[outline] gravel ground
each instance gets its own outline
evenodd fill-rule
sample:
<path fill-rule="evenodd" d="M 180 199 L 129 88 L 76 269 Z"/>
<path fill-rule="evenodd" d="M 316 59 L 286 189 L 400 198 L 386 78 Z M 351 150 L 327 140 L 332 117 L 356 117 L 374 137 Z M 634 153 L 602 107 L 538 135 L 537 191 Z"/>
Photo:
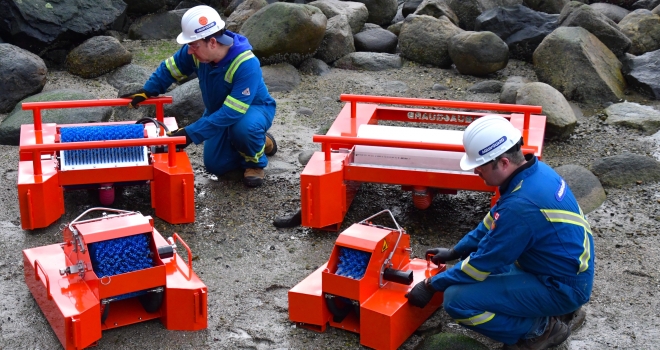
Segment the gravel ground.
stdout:
<path fill-rule="evenodd" d="M 459 75 L 455 70 L 433 68 L 407 63 L 402 69 L 379 72 L 358 72 L 335 70 L 323 77 L 303 76 L 301 85 L 294 91 L 272 93 L 278 103 L 278 111 L 271 132 L 277 139 L 280 151 L 270 159 L 265 185 L 257 189 L 247 189 L 241 183 L 239 174 L 232 174 L 216 180 L 203 175 L 202 147 L 193 145 L 187 148 L 195 170 L 196 222 L 188 225 L 170 225 L 156 217 L 156 228 L 166 237 L 177 231 L 191 247 L 194 257 L 194 268 L 209 289 L 208 330 L 193 332 L 169 332 L 156 320 L 105 332 L 96 349 L 238 349 L 359 349 L 359 335 L 331 328 L 322 334 L 294 327 L 288 320 L 287 291 L 328 259 L 337 234 L 304 228 L 276 229 L 270 224 L 275 217 L 294 210 L 300 205 L 299 174 L 303 168 L 297 159 L 301 152 L 320 149 L 310 141 L 314 133 L 324 132 L 342 107 L 338 96 L 343 93 L 497 102 L 499 94 L 475 94 L 465 91 L 468 86 L 485 79 Z M 587 216 L 593 227 L 597 258 L 596 279 L 585 325 L 562 347 L 568 349 L 655 349 L 660 332 L 658 296 L 660 292 L 660 184 L 650 183 L 623 188 L 607 188 L 607 202 Z M 61 219 L 47 228 L 31 231 L 21 230 L 16 188 L 18 149 L 12 146 L 0 146 L 0 249 L 5 252 L 0 258 L 0 309 L 1 349 L 60 349 L 58 341 L 24 283 L 21 250 L 61 242 L 59 227 L 90 207 L 99 205 L 96 194 L 83 191 L 65 192 L 66 211 Z M 414 254 L 420 257 L 428 247 L 451 246 L 480 221 L 488 210 L 489 196 L 483 193 L 461 192 L 457 195 L 437 195 L 429 209 L 421 211 L 414 208 L 409 192 L 402 192 L 395 186 L 364 184 L 347 214 L 342 229 L 383 209 L 390 209 L 411 236 Z M 606 126 L 598 117 L 604 106 L 574 105 L 579 112 L 579 126 L 568 141 L 546 141 L 544 160 L 552 166 L 577 164 L 588 167 L 595 159 L 628 151 L 660 157 L 659 136 L 643 136 L 637 131 Z M 72 88 L 89 92 L 100 98 L 114 98 L 118 92 L 102 78 L 85 80 L 60 71 L 51 71 L 45 89 Z M 412 349 L 429 334 L 440 331 L 467 334 L 494 349 L 501 345 L 463 329 L 453 322 L 443 310 L 438 310 L 401 348 Z M 117 196 L 115 207 L 151 214 L 149 190 L 144 186 L 127 188 Z M 530 64 L 511 60 L 507 68 L 486 78 L 504 81 L 508 76 L 519 75 L 537 80 Z M 631 92 L 630 100 L 657 107 L 658 103 Z M 311 117 L 298 113 L 302 107 L 314 110 Z M 433 84 L 448 86 L 448 91 L 434 91 Z M 129 48 L 134 51 L 149 46 L 133 44 Z"/>

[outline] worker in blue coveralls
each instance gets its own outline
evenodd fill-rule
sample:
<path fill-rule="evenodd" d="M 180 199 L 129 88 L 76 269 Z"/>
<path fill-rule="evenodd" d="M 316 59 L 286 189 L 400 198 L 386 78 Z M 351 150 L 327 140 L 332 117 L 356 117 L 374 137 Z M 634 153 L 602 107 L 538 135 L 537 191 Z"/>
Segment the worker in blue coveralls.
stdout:
<path fill-rule="evenodd" d="M 591 228 L 566 182 L 555 171 L 532 155 L 523 156 L 521 132 L 502 116 L 490 115 L 476 120 L 465 129 L 463 142 L 466 152 L 460 162 L 461 169 L 472 170 L 482 178 L 487 185 L 499 187 L 500 198 L 479 225 L 465 236 L 452 248 L 427 249 L 426 255 L 433 255 L 432 260 L 436 265 L 459 259 L 464 259 L 450 269 L 416 284 L 407 295 L 410 304 L 423 308 L 437 292 L 444 292 L 444 309 L 459 324 L 505 344 L 502 349 L 546 349 L 560 344 L 583 323 L 586 315 L 581 306 L 589 301 L 593 285 L 595 253 Z"/>
<path fill-rule="evenodd" d="M 197 144 L 204 142 L 204 163 L 207 171 L 219 176 L 235 169 L 244 169 L 243 182 L 250 187 L 261 186 L 265 176 L 264 169 L 268 163 L 267 157 L 276 153 L 277 147 L 275 139 L 266 131 L 271 127 L 276 109 L 276 103 L 269 93 L 263 79 L 259 61 L 251 51 L 252 47 L 246 37 L 226 30 L 224 21 L 212 7 L 202 5 L 191 8 L 183 15 L 181 23 L 182 31 L 177 38 L 177 42 L 184 45 L 173 56 L 163 61 L 141 90 L 121 96 L 132 98 L 130 106 L 135 107 L 148 98 L 164 93 L 173 82 L 181 80 L 196 72 L 206 110 L 200 119 L 185 127 L 168 133 L 167 136 L 185 136 L 187 140 L 186 146 L 193 142 Z"/>

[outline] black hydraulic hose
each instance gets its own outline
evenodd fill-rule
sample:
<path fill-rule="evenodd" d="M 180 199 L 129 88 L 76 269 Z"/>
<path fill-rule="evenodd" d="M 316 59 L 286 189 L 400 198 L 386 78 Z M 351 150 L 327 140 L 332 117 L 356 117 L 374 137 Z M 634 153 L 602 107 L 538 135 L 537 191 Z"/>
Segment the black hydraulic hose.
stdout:
<path fill-rule="evenodd" d="M 157 126 L 155 127 L 164 127 L 162 128 L 166 131 L 164 132 L 169 132 L 169 130 L 165 124 L 153 118 L 149 117 L 144 117 L 135 122 L 137 123 L 135 124 L 144 124 L 148 122 L 151 122 Z"/>

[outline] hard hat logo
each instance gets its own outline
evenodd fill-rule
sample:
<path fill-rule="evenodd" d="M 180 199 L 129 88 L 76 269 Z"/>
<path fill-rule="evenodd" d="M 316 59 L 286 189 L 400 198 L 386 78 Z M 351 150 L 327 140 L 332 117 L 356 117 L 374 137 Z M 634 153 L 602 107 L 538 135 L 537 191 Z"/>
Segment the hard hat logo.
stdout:
<path fill-rule="evenodd" d="M 208 19 L 206 17 L 202 16 L 199 19 L 199 21 L 200 25 L 204 26 L 205 25 L 208 23 Z"/>
<path fill-rule="evenodd" d="M 199 33 L 208 30 L 210 28 L 214 27 L 216 24 L 216 22 L 212 22 L 208 24 L 194 30 L 195 33 Z"/>
<path fill-rule="evenodd" d="M 506 138 L 508 137 L 504 136 L 502 137 L 490 145 L 482 149 L 478 152 L 480 156 L 490 152 L 502 144 L 508 139 Z"/>

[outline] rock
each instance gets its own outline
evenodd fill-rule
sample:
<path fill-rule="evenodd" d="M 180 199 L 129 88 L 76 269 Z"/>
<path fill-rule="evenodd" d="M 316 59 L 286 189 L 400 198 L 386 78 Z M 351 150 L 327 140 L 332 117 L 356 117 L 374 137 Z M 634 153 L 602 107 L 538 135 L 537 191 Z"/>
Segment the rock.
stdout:
<path fill-rule="evenodd" d="M 454 63 L 457 69 L 461 74 L 476 75 L 478 76 L 493 73 L 505 67 L 508 63 L 509 49 L 505 42 L 492 32 L 485 31 L 483 32 L 467 32 L 459 33 L 450 38 L 448 48 L 449 56 Z"/>
<path fill-rule="evenodd" d="M 194 79 L 179 86 L 168 92 L 168 95 L 172 96 L 173 100 L 173 104 L 164 104 L 164 111 L 165 115 L 175 118 L 179 127 L 183 127 L 197 121 L 203 114 L 206 109 L 203 101 L 198 79 Z"/>
<path fill-rule="evenodd" d="M 395 54 L 363 52 L 355 52 L 345 56 L 334 62 L 333 67 L 342 69 L 355 70 L 359 70 L 378 71 L 396 68 L 401 68 L 403 64 L 402 58 Z"/>
<path fill-rule="evenodd" d="M 402 10 L 402 14 L 404 18 L 413 13 L 417 10 L 419 6 L 423 1 L 424 0 L 407 0 L 403 3 Z"/>
<path fill-rule="evenodd" d="M 523 0 L 447 0 L 449 5 L 449 6 L 459 19 L 459 28 L 466 30 L 475 30 L 475 21 L 477 17 L 486 11 L 500 7 L 505 7 L 518 5 L 522 5 Z"/>
<path fill-rule="evenodd" d="M 605 120 L 606 123 L 640 130 L 647 134 L 653 134 L 659 130 L 660 130 L 660 111 L 658 111 L 652 107 L 630 102 L 625 102 L 609 105 L 604 111 L 607 117 Z"/>
<path fill-rule="evenodd" d="M 557 26 L 556 21 L 559 15 L 553 14 L 548 14 L 534 11 L 522 5 L 515 6 L 495 8 L 484 12 L 475 19 L 475 31 L 489 31 L 494 33 L 502 39 L 509 46 L 510 57 L 526 61 L 531 62 L 533 53 L 544 38 L 554 30 Z"/>
<path fill-rule="evenodd" d="M 399 36 L 401 29 L 402 26 L 404 22 L 402 21 L 391 25 L 387 27 L 387 30 L 391 32 L 397 36 L 397 37 Z M 398 37 L 397 39 L 398 42 Z"/>
<path fill-rule="evenodd" d="M 511 104 L 516 104 L 517 92 L 524 84 L 531 82 L 527 78 L 519 76 L 513 76 L 509 77 L 502 87 L 499 100 L 500 103 Z"/>
<path fill-rule="evenodd" d="M 442 91 L 449 90 L 449 88 L 443 85 L 437 83 L 432 86 L 432 90 L 437 91 Z"/>
<path fill-rule="evenodd" d="M 453 11 L 449 6 L 446 0 L 423 0 L 414 13 L 416 15 L 427 15 L 435 18 L 439 18 L 442 16 L 446 16 L 451 22 L 457 26 L 459 25 L 459 19 Z"/>
<path fill-rule="evenodd" d="M 253 48 L 253 52 L 260 60 L 265 65 L 274 63 L 287 62 L 297 66 L 305 59 L 313 56 L 323 40 L 326 28 L 327 18 L 318 7 L 306 5 L 277 2 L 269 5 L 256 12 L 243 24 L 240 33 L 248 38 Z"/>
<path fill-rule="evenodd" d="M 539 82 L 534 82 L 523 85 L 517 92 L 516 104 L 527 105 L 540 105 L 543 109 L 542 113 L 547 116 L 546 122 L 545 139 L 555 139 L 564 140 L 570 137 L 577 124 L 577 119 L 571 107 L 562 94 L 551 86 L 547 84 Z"/>
<path fill-rule="evenodd" d="M 332 0 L 321 0 L 312 2 L 307 5 L 318 7 L 323 13 L 329 19 L 337 15 L 345 15 L 347 18 L 353 34 L 355 34 L 362 30 L 363 27 L 367 20 L 369 13 L 365 4 L 359 2 Z"/>
<path fill-rule="evenodd" d="M 653 10 L 650 11 L 654 14 L 659 15 L 660 13 L 660 5 L 656 6 Z"/>
<path fill-rule="evenodd" d="M 396 50 L 398 39 L 396 35 L 389 31 L 378 27 L 380 28 L 363 31 L 354 35 L 355 50 L 358 51 L 375 52 L 394 53 Z"/>
<path fill-rule="evenodd" d="M 130 63 L 132 59 L 132 54 L 118 42 L 115 38 L 107 36 L 98 36 L 89 39 L 71 51 L 67 57 L 66 62 L 67 71 L 72 74 L 88 79 L 97 77 L 111 71 L 120 66 Z"/>
<path fill-rule="evenodd" d="M 314 154 L 316 152 L 313 150 L 304 150 L 306 151 L 302 151 L 298 156 L 298 159 L 301 165 L 306 166 L 309 161 Z"/>
<path fill-rule="evenodd" d="M 622 71 L 629 85 L 635 88 L 645 94 L 657 100 L 660 99 L 660 50 L 656 50 L 639 56 L 635 56 L 629 55 L 626 60 L 622 60 L 623 66 Z"/>
<path fill-rule="evenodd" d="M 632 6 L 631 7 L 632 10 L 643 9 L 651 10 L 660 5 L 660 0 L 639 0 L 635 2 L 634 2 Z"/>
<path fill-rule="evenodd" d="M 356 0 L 356 2 L 363 3 L 366 7 L 368 11 L 368 15 L 367 22 L 372 23 L 379 25 L 387 25 L 391 23 L 397 12 L 398 6 L 397 0 Z"/>
<path fill-rule="evenodd" d="M 167 4 L 165 5 L 167 6 L 171 6 L 170 2 L 174 2 L 176 4 L 173 10 L 189 9 L 193 7 L 201 5 L 205 5 L 206 4 L 202 2 L 197 0 L 185 0 L 181 1 L 175 0 L 165 0 Z"/>
<path fill-rule="evenodd" d="M 0 66 L 3 72 L 0 76 L 0 109 L 0 113 L 6 113 L 12 110 L 19 101 L 42 90 L 46 83 L 47 79 L 47 68 L 43 60 L 33 53 L 10 44 L 0 44 Z"/>
<path fill-rule="evenodd" d="M 305 107 L 301 107 L 295 112 L 298 114 L 304 115 L 306 116 L 310 116 L 313 114 L 313 110 L 311 108 Z"/>
<path fill-rule="evenodd" d="M 438 19 L 427 15 L 418 16 L 410 15 L 405 20 L 398 38 L 400 51 L 402 56 L 415 62 L 423 64 L 429 64 L 443 68 L 448 68 L 452 62 L 448 51 L 449 41 L 451 37 L 463 31 L 452 23 L 448 18 L 442 17 Z M 426 38 L 420 41 L 419 38 Z"/>
<path fill-rule="evenodd" d="M 111 85 L 117 89 L 119 89 L 124 85 L 133 83 L 135 84 L 139 84 L 141 88 L 151 75 L 153 72 L 144 67 L 138 65 L 132 64 L 128 64 L 118 68 L 111 72 L 106 75 L 106 81 Z"/>
<path fill-rule="evenodd" d="M 181 31 L 181 20 L 187 9 L 176 10 L 160 13 L 147 15 L 139 18 L 129 27 L 128 37 L 133 40 L 145 40 L 168 39 L 175 39 Z"/>
<path fill-rule="evenodd" d="M 619 23 L 626 15 L 631 12 L 619 6 L 613 4 L 607 3 L 593 3 L 588 6 L 590 6 L 597 12 L 607 17 L 616 23 Z"/>
<path fill-rule="evenodd" d="M 620 30 L 616 23 L 598 12 L 588 5 L 575 1 L 571 1 L 565 6 L 560 15 L 557 22 L 560 27 L 581 27 L 587 30 L 594 35 L 618 57 L 621 56 L 629 50 L 632 44 L 631 40 L 624 34 Z"/>
<path fill-rule="evenodd" d="M 337 15 L 328 20 L 326 29 L 323 40 L 315 56 L 317 58 L 327 63 L 331 63 L 344 56 L 355 51 L 354 37 L 352 33 L 351 28 L 345 15 Z"/>
<path fill-rule="evenodd" d="M 300 83 L 301 79 L 299 73 L 294 66 L 286 63 L 281 63 L 279 64 L 271 65 L 262 67 L 264 81 L 270 91 L 293 91 Z"/>
<path fill-rule="evenodd" d="M 23 124 L 34 124 L 32 111 L 21 109 L 21 104 L 25 102 L 61 101 L 76 100 L 87 100 L 94 99 L 94 96 L 88 93 L 74 90 L 61 89 L 63 90 L 52 90 L 34 95 L 20 101 L 0 125 L 0 144 L 9 145 L 19 145 L 20 135 L 20 126 Z M 71 124 L 77 124 L 97 122 L 105 122 L 109 120 L 113 110 L 109 107 L 95 107 L 93 108 L 46 109 L 42 111 L 42 123 Z"/>
<path fill-rule="evenodd" d="M 127 12 L 134 14 L 146 14 L 155 12 L 161 9 L 165 6 L 165 0 L 123 0 L 127 5 Z"/>
<path fill-rule="evenodd" d="M 237 33 L 240 29 L 245 21 L 255 13 L 262 8 L 266 7 L 269 3 L 265 0 L 244 0 L 229 17 L 226 21 L 226 26 L 227 30 Z"/>
<path fill-rule="evenodd" d="M 114 121 L 136 121 L 146 117 L 155 118 L 156 109 L 155 105 L 139 105 L 137 109 L 126 106 L 118 107 L 113 107 L 113 117 Z M 118 87 L 118 92 L 117 97 L 137 91 L 143 87 L 144 83 L 128 82 Z"/>
<path fill-rule="evenodd" d="M 535 11 L 538 11 L 550 14 L 559 14 L 564 6 L 570 1 L 568 0 L 523 0 L 524 5 Z"/>
<path fill-rule="evenodd" d="M 633 42 L 629 52 L 634 55 L 639 55 L 660 49 L 660 16 L 652 13 L 648 10 L 635 10 L 623 18 L 618 24 L 622 32 Z"/>
<path fill-rule="evenodd" d="M 576 198 L 584 214 L 588 214 L 600 206 L 606 199 L 606 194 L 598 178 L 589 170 L 579 165 L 570 164 L 557 167 L 554 169 L 567 183 L 571 191 Z"/>
<path fill-rule="evenodd" d="M 495 80 L 487 80 L 475 84 L 467 88 L 467 91 L 475 93 L 499 93 L 501 90 L 504 84 L 503 82 Z"/>
<path fill-rule="evenodd" d="M 407 91 L 409 88 L 407 84 L 401 81 L 387 81 L 383 83 L 382 88 L 383 90 L 391 92 L 397 92 L 401 93 Z"/>
<path fill-rule="evenodd" d="M 314 58 L 309 58 L 302 62 L 298 70 L 303 74 L 322 76 L 326 74 L 330 73 L 330 68 L 324 61 Z"/>
<path fill-rule="evenodd" d="M 438 333 L 426 338 L 419 346 L 414 349 L 419 350 L 487 350 L 488 347 L 476 340 L 465 335 L 452 333 Z"/>
<path fill-rule="evenodd" d="M 660 163 L 651 157 L 630 153 L 625 153 L 595 160 L 591 166 L 591 170 L 599 179 L 602 185 L 606 187 L 624 186 L 637 184 L 638 180 L 643 183 L 660 181 Z"/>
<path fill-rule="evenodd" d="M 621 72 L 621 64 L 614 54 L 592 34 L 585 29 L 578 27 L 560 27 L 547 36 L 535 51 L 533 55 L 534 68 L 539 81 L 547 83 L 562 93 L 567 99 L 586 102 L 599 101 L 603 102 L 620 100 L 624 98 L 625 81 Z"/>
<path fill-rule="evenodd" d="M 52 48 L 76 45 L 88 38 L 112 28 L 113 23 L 123 16 L 125 18 L 126 3 L 121 0 L 58 0 L 55 7 L 44 1 L 4 0 L 0 2 L 0 35 L 8 42 L 40 55 Z"/>

